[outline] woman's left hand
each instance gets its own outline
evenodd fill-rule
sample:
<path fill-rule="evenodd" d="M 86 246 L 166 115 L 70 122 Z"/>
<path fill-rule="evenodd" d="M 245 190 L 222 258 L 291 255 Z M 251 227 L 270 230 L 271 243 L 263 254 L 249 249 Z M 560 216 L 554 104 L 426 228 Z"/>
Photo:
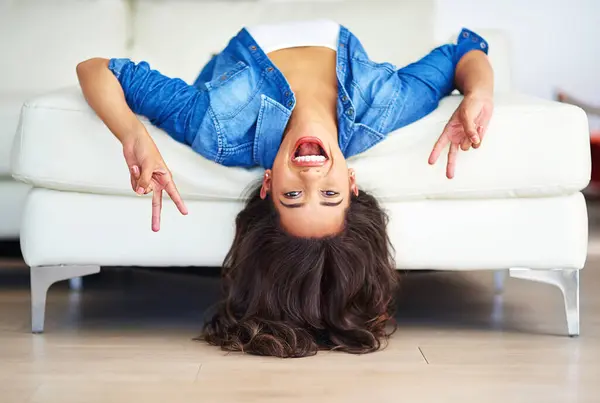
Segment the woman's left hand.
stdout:
<path fill-rule="evenodd" d="M 450 143 L 446 173 L 447 178 L 452 179 L 454 176 L 457 156 L 459 148 L 467 152 L 471 147 L 475 148 L 479 148 L 487 130 L 493 111 L 493 100 L 490 95 L 470 94 L 465 96 L 463 100 L 446 125 L 442 133 L 434 146 L 429 158 L 429 164 L 435 164 L 445 147 Z"/>

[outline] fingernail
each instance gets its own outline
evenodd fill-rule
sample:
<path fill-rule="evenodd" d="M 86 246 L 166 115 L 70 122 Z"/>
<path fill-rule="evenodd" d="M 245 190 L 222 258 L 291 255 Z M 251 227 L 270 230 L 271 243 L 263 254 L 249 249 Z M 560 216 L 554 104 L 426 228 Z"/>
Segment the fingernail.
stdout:
<path fill-rule="evenodd" d="M 136 192 L 141 195 L 144 194 L 144 189 L 142 187 L 138 187 Z"/>

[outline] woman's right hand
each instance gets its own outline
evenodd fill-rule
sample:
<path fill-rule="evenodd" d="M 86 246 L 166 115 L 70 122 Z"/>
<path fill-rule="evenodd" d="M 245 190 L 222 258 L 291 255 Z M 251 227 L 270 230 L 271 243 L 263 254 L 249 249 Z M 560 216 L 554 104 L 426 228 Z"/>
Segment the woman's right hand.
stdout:
<path fill-rule="evenodd" d="M 179 194 L 169 171 L 156 146 L 143 125 L 138 119 L 129 106 L 126 101 L 124 92 L 119 81 L 109 68 L 109 59 L 95 58 L 83 62 L 78 65 L 76 70 L 83 93 L 88 103 L 115 136 L 121 141 L 125 158 L 130 172 L 132 189 L 139 194 L 154 192 L 152 200 L 152 230 L 157 232 L 160 228 L 160 217 L 162 206 L 162 191 L 166 191 L 174 202 L 181 213 L 186 215 L 188 211 Z"/>
<path fill-rule="evenodd" d="M 150 136 L 146 133 L 142 133 L 128 139 L 123 142 L 123 151 L 126 162 L 129 168 L 132 189 L 139 195 L 147 194 L 153 191 L 152 204 L 152 230 L 156 232 L 160 230 L 160 219 L 162 207 L 162 194 L 164 189 L 183 215 L 187 215 L 188 211 L 176 187 L 171 174 L 164 161 L 158 149 Z"/>

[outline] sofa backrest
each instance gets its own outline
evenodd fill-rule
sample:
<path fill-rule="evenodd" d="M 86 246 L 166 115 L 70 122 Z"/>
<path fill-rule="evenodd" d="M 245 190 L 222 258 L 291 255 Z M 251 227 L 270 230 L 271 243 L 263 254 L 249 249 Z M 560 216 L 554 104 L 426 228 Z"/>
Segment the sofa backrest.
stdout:
<path fill-rule="evenodd" d="M 401 66 L 416 60 L 430 50 L 434 42 L 433 18 L 434 14 L 434 0 L 368 0 L 330 1 L 322 0 L 283 2 L 253 1 L 218 2 L 208 1 L 137 0 L 134 14 L 132 57 L 137 60 L 147 60 L 156 68 L 165 74 L 181 78 L 188 82 L 193 81 L 212 54 L 220 51 L 232 36 L 244 26 L 261 23 L 320 18 L 329 18 L 349 27 L 362 42 L 370 57 L 377 61 L 386 61 Z"/>
<path fill-rule="evenodd" d="M 75 69 L 77 63 L 87 58 L 97 56 L 109 57 L 113 54 L 126 54 L 127 4 L 121 0 L 0 0 L 0 92 L 41 93 L 60 87 L 77 84 Z"/>
<path fill-rule="evenodd" d="M 434 39 L 435 0 L 321 0 L 267 1 L 123 0 L 0 0 L 0 92 L 43 93 L 57 88 L 76 84 L 75 67 L 78 62 L 90 57 L 130 57 L 136 60 L 146 60 L 163 73 L 192 82 L 213 53 L 220 51 L 235 32 L 245 25 L 278 21 L 318 18 L 331 18 L 349 27 L 359 38 L 375 61 L 386 61 L 401 66 L 416 60 L 437 45 Z M 503 33 L 480 31 L 470 26 L 490 41 L 490 57 L 495 70 L 497 92 L 510 89 L 509 48 Z"/>

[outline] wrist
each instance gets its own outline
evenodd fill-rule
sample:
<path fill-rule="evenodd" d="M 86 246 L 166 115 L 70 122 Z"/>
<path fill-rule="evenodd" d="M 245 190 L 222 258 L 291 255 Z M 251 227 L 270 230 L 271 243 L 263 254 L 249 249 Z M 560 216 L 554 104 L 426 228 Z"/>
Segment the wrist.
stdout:
<path fill-rule="evenodd" d="M 467 91 L 464 92 L 464 97 L 466 97 L 476 99 L 484 99 L 489 100 L 493 99 L 493 90 L 489 88 L 478 88 Z"/>
<path fill-rule="evenodd" d="M 131 146 L 136 143 L 149 137 L 148 133 L 144 126 L 140 123 L 139 127 L 132 128 L 126 131 L 126 133 L 118 137 L 124 148 L 125 147 Z"/>

